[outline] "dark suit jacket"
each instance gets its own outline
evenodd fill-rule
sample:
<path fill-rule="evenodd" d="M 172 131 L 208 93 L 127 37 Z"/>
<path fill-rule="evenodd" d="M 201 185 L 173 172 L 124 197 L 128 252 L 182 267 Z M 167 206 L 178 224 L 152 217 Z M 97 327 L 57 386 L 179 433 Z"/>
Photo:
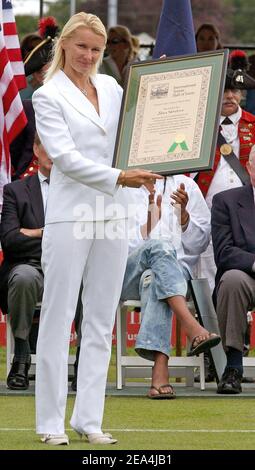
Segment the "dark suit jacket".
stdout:
<path fill-rule="evenodd" d="M 214 195 L 211 215 L 212 231 L 212 236 L 215 260 L 217 268 L 216 281 L 216 290 L 220 279 L 224 272 L 233 269 L 241 270 L 254 277 L 252 267 L 255 260 L 255 209 L 253 189 L 250 183 L 242 187 L 229 190 Z"/>
<path fill-rule="evenodd" d="M 40 184 L 38 174 L 28 177 L 22 180 L 18 180 L 9 184 L 5 185 L 3 195 L 3 205 L 1 222 L 0 227 L 0 237 L 4 256 L 4 260 L 0 268 L 0 307 L 6 314 L 7 306 L 7 296 L 8 278 L 11 268 L 18 264 L 33 264 L 35 261 L 40 262 L 41 258 L 41 239 L 33 237 L 26 236 L 20 233 L 20 228 L 27 228 L 31 229 L 44 227 L 44 210 Z"/>

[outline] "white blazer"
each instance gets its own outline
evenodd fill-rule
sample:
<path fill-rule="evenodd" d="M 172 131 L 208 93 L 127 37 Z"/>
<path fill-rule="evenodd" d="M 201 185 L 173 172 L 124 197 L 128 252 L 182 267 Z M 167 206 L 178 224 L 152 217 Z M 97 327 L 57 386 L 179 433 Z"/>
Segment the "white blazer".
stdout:
<path fill-rule="evenodd" d="M 77 221 L 106 220 L 114 218 L 123 218 L 127 216 L 128 191 L 116 185 L 120 170 L 111 168 L 122 95 L 122 89 L 112 77 L 99 74 L 91 79 L 97 90 L 99 105 L 100 117 L 91 103 L 62 71 L 59 71 L 44 85 L 33 94 L 33 104 L 35 112 L 37 130 L 42 143 L 53 163 L 46 215 L 46 223 Z M 115 209 L 118 202 L 118 210 Z"/>

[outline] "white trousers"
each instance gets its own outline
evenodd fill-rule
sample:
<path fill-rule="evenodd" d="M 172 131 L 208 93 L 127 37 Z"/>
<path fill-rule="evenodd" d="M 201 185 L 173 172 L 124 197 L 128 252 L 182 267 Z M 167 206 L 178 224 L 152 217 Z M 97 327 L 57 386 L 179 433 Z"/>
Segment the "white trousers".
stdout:
<path fill-rule="evenodd" d="M 106 235 L 104 239 L 87 239 L 79 235 L 87 229 L 92 230 L 95 238 L 95 222 L 83 222 L 77 236 L 77 223 L 59 223 L 47 225 L 44 232 L 42 248 L 43 248 L 42 262 L 45 278 L 37 350 L 36 391 L 36 427 L 39 434 L 63 434 L 68 384 L 68 360 L 71 325 L 75 312 L 81 281 L 83 281 L 83 293 L 82 297 L 83 307 L 82 336 L 78 370 L 77 393 L 71 421 L 72 427 L 81 433 L 101 433 L 106 382 L 111 350 L 112 333 L 117 305 L 119 300 L 127 260 L 128 242 L 125 233 L 125 220 L 110 222 L 96 222 L 101 233 L 106 230 L 112 235 L 117 226 L 118 240 Z"/>
<path fill-rule="evenodd" d="M 200 256 L 199 262 L 198 265 L 198 277 L 203 278 L 207 278 L 210 288 L 211 292 L 213 292 L 215 285 L 215 278 L 217 269 L 215 263 L 214 258 L 214 254 L 212 241 L 210 238 L 210 242 L 207 248 Z"/>

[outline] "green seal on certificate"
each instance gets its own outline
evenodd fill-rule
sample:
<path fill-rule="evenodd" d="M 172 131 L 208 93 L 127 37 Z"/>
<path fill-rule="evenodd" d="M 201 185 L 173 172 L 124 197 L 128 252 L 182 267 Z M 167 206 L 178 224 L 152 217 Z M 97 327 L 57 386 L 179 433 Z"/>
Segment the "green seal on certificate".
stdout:
<path fill-rule="evenodd" d="M 225 144 L 221 145 L 220 149 L 220 153 L 225 156 L 227 156 L 231 154 L 233 150 L 231 145 L 229 144 Z"/>
<path fill-rule="evenodd" d="M 188 147 L 186 142 L 185 139 L 185 135 L 183 134 L 178 134 L 177 136 L 176 134 L 175 140 L 171 146 L 170 147 L 167 153 L 173 153 L 176 149 L 179 145 L 183 151 L 188 151 Z"/>

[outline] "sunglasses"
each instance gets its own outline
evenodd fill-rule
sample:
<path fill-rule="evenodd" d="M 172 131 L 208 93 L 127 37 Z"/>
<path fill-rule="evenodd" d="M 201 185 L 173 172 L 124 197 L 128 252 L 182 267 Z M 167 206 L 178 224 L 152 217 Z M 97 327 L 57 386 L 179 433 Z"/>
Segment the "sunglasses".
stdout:
<path fill-rule="evenodd" d="M 126 43 L 127 41 L 124 39 L 118 38 L 114 38 L 112 39 L 107 41 L 108 46 L 109 45 L 113 45 L 122 43 Z"/>

